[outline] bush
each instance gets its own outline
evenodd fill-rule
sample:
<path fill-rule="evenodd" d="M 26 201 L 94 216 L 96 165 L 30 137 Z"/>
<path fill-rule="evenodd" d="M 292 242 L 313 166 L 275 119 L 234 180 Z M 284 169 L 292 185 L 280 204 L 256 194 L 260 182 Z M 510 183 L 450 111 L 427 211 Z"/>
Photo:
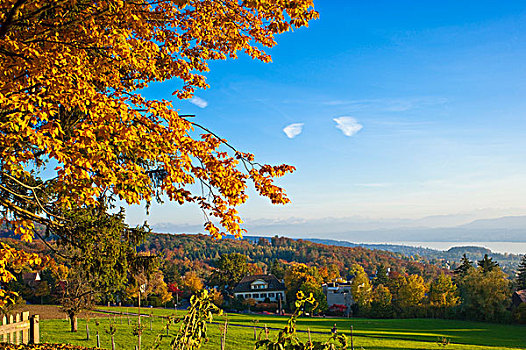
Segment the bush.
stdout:
<path fill-rule="evenodd" d="M 513 313 L 513 320 L 521 324 L 526 324 L 526 303 L 523 303 L 518 306 L 519 307 L 514 308 Z"/>
<path fill-rule="evenodd" d="M 262 302 L 264 303 L 259 303 L 255 305 L 254 309 L 257 311 L 267 311 L 275 313 L 278 309 L 278 304 L 276 303 L 266 303 Z"/>
<path fill-rule="evenodd" d="M 346 314 L 347 308 L 345 305 L 333 304 L 335 305 L 331 305 L 327 311 L 327 314 L 333 316 L 343 316 Z"/>

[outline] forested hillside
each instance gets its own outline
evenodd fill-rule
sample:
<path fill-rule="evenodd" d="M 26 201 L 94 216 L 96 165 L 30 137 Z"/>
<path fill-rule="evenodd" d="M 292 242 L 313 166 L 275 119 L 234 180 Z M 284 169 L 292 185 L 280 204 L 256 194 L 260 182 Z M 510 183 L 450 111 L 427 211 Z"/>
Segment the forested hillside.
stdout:
<path fill-rule="evenodd" d="M 445 251 L 421 247 L 417 247 L 405 245 L 393 244 L 358 244 L 346 241 L 341 241 L 337 240 L 309 238 L 308 240 L 317 243 L 328 245 L 332 245 L 348 247 L 364 247 L 370 249 L 374 249 L 393 252 L 401 254 L 405 256 L 411 257 L 415 260 L 433 264 L 444 267 L 450 266 L 453 269 L 465 253 L 470 260 L 479 260 L 483 258 L 485 254 L 498 261 L 503 271 L 512 277 L 515 276 L 518 265 L 521 259 L 521 255 L 513 254 L 505 254 L 493 252 L 490 249 L 478 246 L 465 246 L 453 247 Z"/>
<path fill-rule="evenodd" d="M 362 266 L 369 275 L 373 276 L 377 267 L 383 265 L 394 271 L 421 275 L 427 278 L 436 277 L 440 272 L 441 268 L 434 265 L 415 261 L 401 254 L 358 247 L 344 247 L 319 244 L 304 240 L 297 240 L 281 237 L 236 240 L 228 238 L 220 240 L 215 240 L 208 235 L 166 234 L 152 234 L 140 248 L 155 253 L 160 253 L 169 261 L 177 262 L 181 274 L 190 268 L 195 269 L 195 265 L 213 265 L 215 260 L 222 255 L 232 253 L 240 253 L 246 255 L 251 263 L 255 263 L 264 270 L 271 263 L 275 260 L 303 263 L 320 267 L 333 265 L 337 266 L 342 276 L 346 276 L 352 264 L 356 263 Z"/>

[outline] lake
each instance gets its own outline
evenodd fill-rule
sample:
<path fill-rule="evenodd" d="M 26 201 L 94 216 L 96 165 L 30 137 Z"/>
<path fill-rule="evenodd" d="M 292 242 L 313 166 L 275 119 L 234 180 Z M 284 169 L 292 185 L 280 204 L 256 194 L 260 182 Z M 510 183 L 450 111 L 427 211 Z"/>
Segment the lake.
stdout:
<path fill-rule="evenodd" d="M 509 253 L 522 255 L 526 254 L 526 242 L 421 242 L 399 241 L 393 242 L 360 242 L 366 244 L 387 244 L 402 245 L 427 248 L 439 250 L 447 250 L 452 247 L 465 246 L 478 246 L 487 248 L 496 253 Z"/>

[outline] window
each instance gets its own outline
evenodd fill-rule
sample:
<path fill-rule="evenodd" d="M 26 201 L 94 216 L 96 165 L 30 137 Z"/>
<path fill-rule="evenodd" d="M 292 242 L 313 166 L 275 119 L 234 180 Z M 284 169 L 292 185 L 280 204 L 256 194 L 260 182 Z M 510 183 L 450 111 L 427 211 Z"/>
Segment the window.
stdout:
<path fill-rule="evenodd" d="M 254 294 L 253 293 L 252 298 L 259 298 L 259 294 Z"/>
<path fill-rule="evenodd" d="M 275 297 L 275 293 L 269 293 L 269 297 L 271 298 Z"/>
<path fill-rule="evenodd" d="M 266 298 L 267 297 L 267 293 L 262 293 L 261 296 L 261 298 Z"/>

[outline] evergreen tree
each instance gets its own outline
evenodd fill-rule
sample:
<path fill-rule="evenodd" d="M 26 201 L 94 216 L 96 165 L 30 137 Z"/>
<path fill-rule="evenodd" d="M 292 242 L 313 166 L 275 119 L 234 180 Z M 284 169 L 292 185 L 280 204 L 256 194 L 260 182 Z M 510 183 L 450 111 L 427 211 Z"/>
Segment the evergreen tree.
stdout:
<path fill-rule="evenodd" d="M 389 284 L 388 272 L 386 268 L 383 264 L 380 264 L 377 268 L 375 277 L 373 280 L 373 285 L 376 287 L 380 285 L 384 285 L 385 286 Z"/>
<path fill-rule="evenodd" d="M 276 278 L 280 279 L 280 280 L 284 278 L 286 268 L 285 268 L 284 264 L 283 264 L 276 259 L 272 261 L 269 268 L 269 273 L 274 275 Z"/>
<path fill-rule="evenodd" d="M 473 262 L 469 260 L 469 259 L 466 254 L 467 253 L 464 253 L 462 258 L 461 259 L 460 264 L 454 271 L 455 276 L 461 277 L 465 275 L 472 267 L 473 269 Z"/>
<path fill-rule="evenodd" d="M 521 290 L 526 289 L 526 254 L 525 254 L 522 259 L 518 267 L 517 280 L 517 290 Z"/>
<path fill-rule="evenodd" d="M 226 288 L 232 290 L 237 285 L 242 278 L 249 274 L 249 269 L 246 255 L 235 253 L 222 255 L 216 263 L 216 270 L 213 271 L 210 280 L 213 285 L 217 285 L 222 290 Z"/>
<path fill-rule="evenodd" d="M 482 272 L 485 273 L 492 271 L 495 268 L 499 266 L 497 262 L 493 261 L 493 259 L 486 254 L 485 254 L 483 259 L 478 261 L 478 266 L 482 268 Z"/>
<path fill-rule="evenodd" d="M 372 294 L 371 311 L 371 316 L 378 318 L 390 318 L 393 316 L 392 299 L 392 295 L 390 291 L 387 287 L 380 283 L 374 290 Z"/>

